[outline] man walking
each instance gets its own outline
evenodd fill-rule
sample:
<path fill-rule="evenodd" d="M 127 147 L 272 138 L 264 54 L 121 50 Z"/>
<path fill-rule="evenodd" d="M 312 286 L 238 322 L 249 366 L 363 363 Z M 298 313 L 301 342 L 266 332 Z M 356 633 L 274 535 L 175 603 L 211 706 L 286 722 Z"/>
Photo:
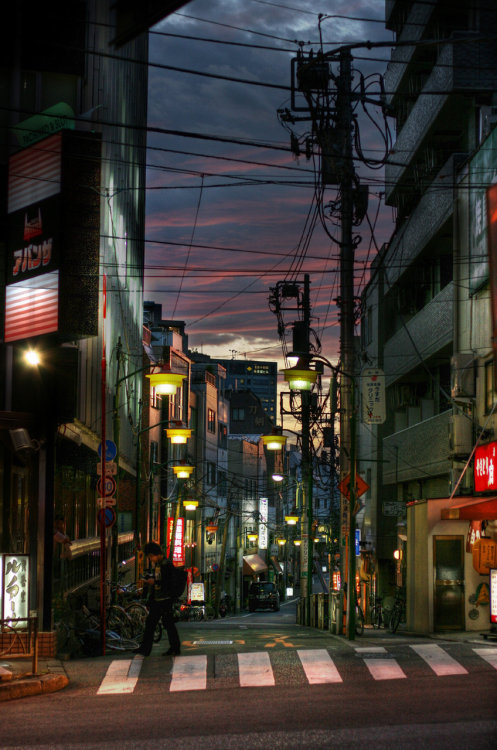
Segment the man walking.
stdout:
<path fill-rule="evenodd" d="M 149 611 L 146 621 L 142 642 L 139 648 L 135 649 L 135 653 L 149 656 L 152 649 L 154 631 L 161 617 L 167 632 L 170 648 L 162 655 L 180 655 L 180 641 L 173 614 L 173 602 L 177 596 L 176 571 L 172 562 L 165 557 L 159 544 L 150 541 L 144 548 L 144 554 L 149 558 L 149 562 L 155 574 L 151 577 L 144 579 L 144 585 L 153 586 L 151 593 L 151 599 L 149 603 Z"/>

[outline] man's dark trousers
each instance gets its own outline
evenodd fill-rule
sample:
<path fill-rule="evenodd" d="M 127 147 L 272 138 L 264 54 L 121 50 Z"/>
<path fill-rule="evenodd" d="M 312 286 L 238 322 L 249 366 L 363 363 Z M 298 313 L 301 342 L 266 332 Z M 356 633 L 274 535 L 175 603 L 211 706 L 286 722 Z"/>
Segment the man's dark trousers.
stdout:
<path fill-rule="evenodd" d="M 150 655 L 152 649 L 154 632 L 158 623 L 161 618 L 167 633 L 171 650 L 180 652 L 180 641 L 173 614 L 172 599 L 167 599 L 158 601 L 154 600 L 149 603 L 149 612 L 146 620 L 143 638 L 140 649 L 146 656 Z"/>

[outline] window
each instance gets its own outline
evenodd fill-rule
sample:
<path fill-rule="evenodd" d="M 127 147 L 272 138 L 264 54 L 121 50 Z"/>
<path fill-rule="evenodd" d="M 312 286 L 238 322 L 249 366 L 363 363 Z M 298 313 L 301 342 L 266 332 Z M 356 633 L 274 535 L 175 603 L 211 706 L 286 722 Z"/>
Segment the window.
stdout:
<path fill-rule="evenodd" d="M 232 411 L 232 420 L 235 421 L 243 421 L 245 418 L 245 409 L 243 408 L 233 408 Z"/>
<path fill-rule="evenodd" d="M 217 484 L 216 483 L 216 464 L 214 463 L 209 462 L 207 466 L 207 480 L 208 484 L 213 485 Z"/>
<path fill-rule="evenodd" d="M 223 449 L 227 449 L 227 425 L 219 422 L 218 429 L 218 444 L 219 448 Z"/>
<path fill-rule="evenodd" d="M 215 434 L 216 430 L 216 415 L 214 410 L 209 408 L 208 411 L 207 428 L 210 433 Z"/>

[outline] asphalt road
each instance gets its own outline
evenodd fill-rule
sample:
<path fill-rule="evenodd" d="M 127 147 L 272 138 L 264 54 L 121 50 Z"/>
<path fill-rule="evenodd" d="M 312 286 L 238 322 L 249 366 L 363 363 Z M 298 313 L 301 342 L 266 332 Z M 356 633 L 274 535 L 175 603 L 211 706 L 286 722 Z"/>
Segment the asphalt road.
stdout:
<path fill-rule="evenodd" d="M 156 644 L 152 656 L 146 659 L 129 654 L 65 662 L 71 685 L 59 693 L 11 702 L 0 707 L 0 747 L 4 750 L 91 750 L 96 749 L 117 750 L 171 748 L 177 750 L 283 748 L 383 748 L 452 750 L 465 747 L 495 748 L 497 735 L 497 647 L 472 643 L 456 643 L 371 632 L 353 642 L 295 624 L 294 616 L 287 606 L 278 613 L 260 613 L 208 623 L 181 623 L 182 656 L 176 660 L 161 655 L 168 643 Z M 194 690 L 190 689 L 199 663 L 206 668 Z M 181 665 L 185 671 L 182 684 L 173 673 Z M 253 687 L 242 686 L 244 675 L 256 681 Z"/>

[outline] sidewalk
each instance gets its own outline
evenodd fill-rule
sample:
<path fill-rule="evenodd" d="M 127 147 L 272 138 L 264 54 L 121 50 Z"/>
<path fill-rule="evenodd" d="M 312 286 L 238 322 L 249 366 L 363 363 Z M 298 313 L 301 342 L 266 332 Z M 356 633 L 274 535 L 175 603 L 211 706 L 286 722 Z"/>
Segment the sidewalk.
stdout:
<path fill-rule="evenodd" d="M 5 658 L 0 658 L 0 702 L 36 695 L 54 692 L 62 689 L 68 685 L 69 681 L 61 661 L 55 658 L 39 658 L 37 674 L 31 674 L 32 662 L 31 658 L 21 659 L 9 659 L 7 655 Z"/>
<path fill-rule="evenodd" d="M 392 642 L 407 639 L 427 639 L 439 641 L 447 641 L 464 643 L 477 643 L 481 645 L 497 645 L 495 634 L 493 638 L 489 631 L 482 630 L 468 631 L 449 631 L 425 633 L 410 632 L 401 625 L 395 634 L 384 628 L 376 629 L 371 626 L 365 626 L 364 632 L 362 636 L 356 636 L 354 643 L 362 642 L 366 640 L 378 642 L 384 640 L 388 640 Z M 347 636 L 335 636 L 342 639 Z M 487 638 L 482 634 L 488 634 Z"/>

